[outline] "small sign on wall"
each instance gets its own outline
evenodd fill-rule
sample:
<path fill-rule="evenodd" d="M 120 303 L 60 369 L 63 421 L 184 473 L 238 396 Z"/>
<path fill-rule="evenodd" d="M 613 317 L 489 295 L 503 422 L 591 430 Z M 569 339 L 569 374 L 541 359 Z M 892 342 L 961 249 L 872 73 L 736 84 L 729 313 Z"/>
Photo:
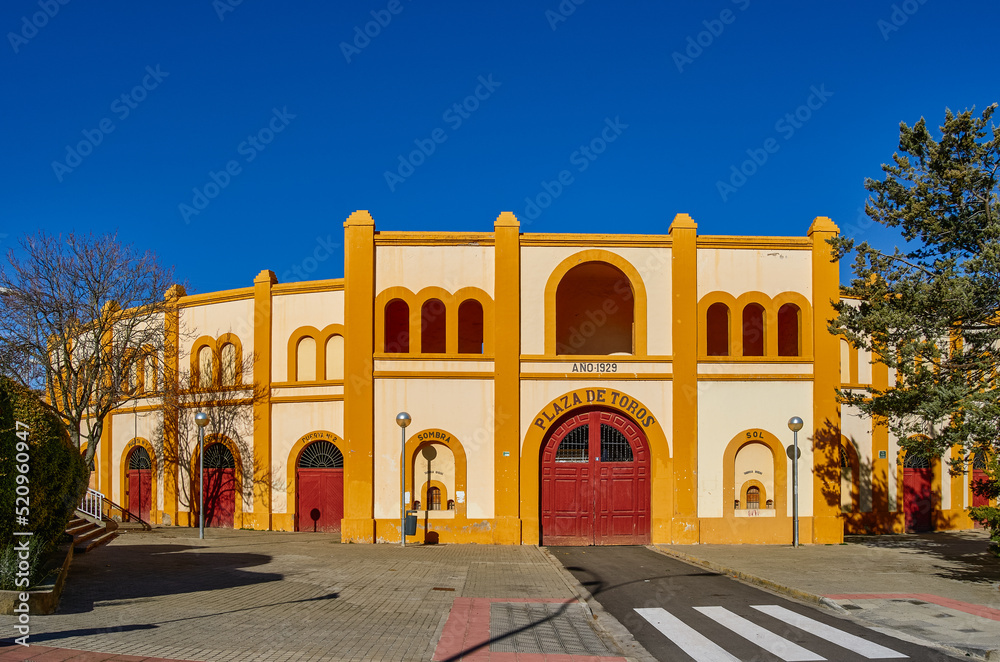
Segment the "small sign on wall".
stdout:
<path fill-rule="evenodd" d="M 887 451 L 885 450 L 880 450 L 878 454 L 879 459 L 887 459 Z"/>
<path fill-rule="evenodd" d="M 464 503 L 465 501 L 465 492 L 463 491 L 456 491 L 455 495 L 456 497 L 456 502 L 459 503 Z"/>

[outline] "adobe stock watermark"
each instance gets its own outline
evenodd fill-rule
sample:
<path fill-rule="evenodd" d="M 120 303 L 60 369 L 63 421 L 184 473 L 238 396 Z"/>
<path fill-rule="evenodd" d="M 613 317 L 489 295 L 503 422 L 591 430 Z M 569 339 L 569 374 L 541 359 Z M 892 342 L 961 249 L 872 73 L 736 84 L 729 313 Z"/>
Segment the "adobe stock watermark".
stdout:
<path fill-rule="evenodd" d="M 892 11 L 889 16 L 888 20 L 884 19 L 878 20 L 876 24 L 882 35 L 884 41 L 888 41 L 891 34 L 900 30 L 902 26 L 906 24 L 911 17 L 917 13 L 922 5 L 926 4 L 927 0 L 905 0 L 902 2 L 891 6 Z"/>
<path fill-rule="evenodd" d="M 230 159 L 220 171 L 209 171 L 208 180 L 201 186 L 192 188 L 193 195 L 190 204 L 180 203 L 177 208 L 185 224 L 190 224 L 192 217 L 197 216 L 209 206 L 211 202 L 231 183 L 232 179 L 243 173 L 243 167 L 239 159 Z M 280 110 L 275 107 L 272 111 L 272 116 L 266 125 L 253 134 L 247 136 L 236 148 L 237 153 L 243 157 L 243 163 L 250 163 L 273 142 L 276 136 L 284 130 L 297 115 L 289 113 L 286 106 Z"/>
<path fill-rule="evenodd" d="M 604 118 L 605 125 L 597 136 L 585 145 L 581 145 L 569 155 L 569 164 L 575 166 L 576 173 L 582 173 L 602 154 L 606 151 L 609 145 L 617 140 L 628 127 L 617 115 L 614 119 Z M 526 225 L 537 218 L 570 186 L 576 181 L 571 170 L 565 169 L 560 171 L 552 181 L 541 181 L 542 190 L 534 196 L 525 197 L 526 206 L 523 215 L 527 220 Z"/>
<path fill-rule="evenodd" d="M 684 52 L 676 51 L 672 52 L 672 59 L 679 72 L 683 73 L 685 66 L 691 64 L 699 57 L 724 33 L 726 26 L 731 25 L 735 22 L 738 14 L 731 9 L 727 8 L 721 11 L 717 18 L 708 19 L 701 22 L 705 29 L 692 36 L 687 36 Z M 749 8 L 751 0 L 730 0 L 738 7 L 741 12 Z"/>
<path fill-rule="evenodd" d="M 555 31 L 561 22 L 565 22 L 576 11 L 577 7 L 583 4 L 587 0 L 561 0 L 555 10 L 549 9 L 545 11 L 544 16 L 548 22 L 552 30 Z"/>
<path fill-rule="evenodd" d="M 213 0 L 212 5 L 221 23 L 225 20 L 227 14 L 232 12 L 243 3 L 243 0 Z"/>
<path fill-rule="evenodd" d="M 304 281 L 319 268 L 320 264 L 332 257 L 341 245 L 332 239 L 332 235 L 328 235 L 324 238 L 319 236 L 315 238 L 316 244 L 311 254 L 307 255 L 302 261 L 281 273 L 278 281 L 283 283 L 292 282 L 293 275 L 299 281 Z"/>
<path fill-rule="evenodd" d="M 749 178 L 756 174 L 760 168 L 767 163 L 771 156 L 780 150 L 781 143 L 774 137 L 770 137 L 765 140 L 760 148 L 750 148 L 745 151 L 749 158 L 740 164 L 731 166 L 728 181 L 717 180 L 716 187 L 724 202 L 746 184 Z M 805 103 L 778 119 L 773 129 L 786 141 L 791 139 L 812 117 L 814 112 L 822 108 L 833 94 L 825 88 L 825 84 L 821 84 L 818 88 L 814 85 L 809 88 L 811 92 Z"/>
<path fill-rule="evenodd" d="M 434 154 L 438 146 L 446 142 L 449 136 L 445 129 L 438 127 L 431 131 L 428 138 L 419 138 L 412 141 L 417 148 L 405 155 L 398 154 L 398 163 L 395 172 L 387 170 L 383 173 L 390 192 L 395 192 L 396 188 L 414 174 L 417 168 L 424 164 L 429 157 Z M 478 83 L 472 94 L 446 108 L 442 115 L 442 120 L 447 123 L 453 132 L 461 128 L 474 112 L 480 108 L 482 102 L 490 98 L 503 83 L 493 80 L 493 73 L 484 77 L 480 75 L 477 79 Z"/>
<path fill-rule="evenodd" d="M 116 124 L 111 118 L 105 117 L 99 121 L 96 129 L 82 129 L 83 139 L 74 145 L 66 145 L 66 156 L 61 160 L 54 160 L 51 165 L 58 182 L 62 183 L 66 175 L 71 173 L 102 143 L 106 136 L 115 130 Z M 123 93 L 110 104 L 109 109 L 122 121 L 128 118 L 132 112 L 147 98 L 149 93 L 157 88 L 170 74 L 161 70 L 158 63 L 155 68 L 149 66 L 145 67 L 146 74 L 137 85 L 127 92 Z"/>
<path fill-rule="evenodd" d="M 352 57 L 358 55 L 371 44 L 372 39 L 376 38 L 381 34 L 383 29 L 389 26 L 395 16 L 399 15 L 405 8 L 400 0 L 389 0 L 385 8 L 370 11 L 373 20 L 365 22 L 363 26 L 355 25 L 351 43 L 343 41 L 338 45 L 348 64 L 352 62 Z"/>
<path fill-rule="evenodd" d="M 70 0 L 38 0 L 38 5 L 42 11 L 34 12 L 30 17 L 22 15 L 20 29 L 16 32 L 8 32 L 8 39 L 15 54 L 19 53 L 21 47 L 29 43 L 59 12 L 62 6 L 69 4 Z"/>

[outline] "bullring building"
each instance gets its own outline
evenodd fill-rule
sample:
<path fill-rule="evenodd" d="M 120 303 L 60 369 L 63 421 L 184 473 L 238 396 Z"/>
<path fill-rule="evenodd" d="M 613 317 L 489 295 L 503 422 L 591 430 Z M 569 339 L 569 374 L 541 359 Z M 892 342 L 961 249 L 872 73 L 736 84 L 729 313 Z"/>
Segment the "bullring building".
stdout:
<path fill-rule="evenodd" d="M 690 216 L 678 214 L 663 235 L 523 234 L 513 213 L 502 213 L 490 232 L 378 232 L 368 211 L 356 211 L 345 222 L 345 274 L 343 279 L 282 283 L 265 269 L 246 288 L 189 296 L 175 286 L 163 321 L 166 368 L 135 373 L 146 396 L 116 412 L 105 426 L 92 487 L 153 524 L 196 526 L 198 439 L 192 415 L 201 408 L 213 417 L 205 438 L 206 517 L 210 525 L 291 531 L 339 531 L 345 542 L 399 542 L 401 501 L 419 516 L 414 542 L 522 544 L 789 543 L 792 537 L 792 416 L 800 416 L 799 510 L 803 542 L 836 543 L 851 531 L 888 532 L 973 526 L 964 509 L 976 501 L 968 486 L 975 471 L 950 475 L 946 458 L 909 463 L 891 433 L 838 403 L 837 390 L 889 385 L 890 371 L 827 330 L 840 294 L 839 269 L 827 240 L 839 231 L 828 218 L 815 218 L 804 237 L 702 236 Z M 413 420 L 402 429 L 395 418 L 405 410 Z"/>

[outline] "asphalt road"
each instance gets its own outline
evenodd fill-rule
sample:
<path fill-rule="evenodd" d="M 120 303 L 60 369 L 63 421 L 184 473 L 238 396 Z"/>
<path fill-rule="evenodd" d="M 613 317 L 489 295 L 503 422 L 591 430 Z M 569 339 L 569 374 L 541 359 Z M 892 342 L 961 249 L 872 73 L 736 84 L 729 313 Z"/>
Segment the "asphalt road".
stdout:
<path fill-rule="evenodd" d="M 958 659 L 937 651 L 881 634 L 825 611 L 740 583 L 726 576 L 692 566 L 641 547 L 550 547 L 550 551 L 657 660 L 706 662 L 816 660 L 850 662 L 873 659 L 908 659 L 930 662 Z"/>

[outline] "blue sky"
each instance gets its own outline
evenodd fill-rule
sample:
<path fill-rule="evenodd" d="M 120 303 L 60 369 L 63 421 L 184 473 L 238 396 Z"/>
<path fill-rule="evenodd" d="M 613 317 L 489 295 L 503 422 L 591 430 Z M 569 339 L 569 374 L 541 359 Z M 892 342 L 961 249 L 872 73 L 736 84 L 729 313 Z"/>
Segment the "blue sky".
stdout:
<path fill-rule="evenodd" d="M 260 269 L 272 269 L 282 281 L 343 276 L 342 222 L 354 209 L 370 209 L 380 230 L 489 230 L 500 211 L 514 211 L 526 232 L 663 233 L 677 212 L 691 213 L 703 234 L 803 235 L 815 215 L 831 216 L 846 233 L 890 247 L 895 236 L 863 221 L 864 177 L 876 177 L 897 146 L 899 121 L 941 123 L 946 106 L 957 111 L 998 101 L 995 37 L 1000 8 L 995 2 L 925 0 L 803 3 L 744 0 L 680 3 L 575 0 L 528 2 L 431 2 L 420 0 L 337 2 L 205 0 L 147 3 L 70 0 L 5 0 L 0 9 L 0 70 L 3 82 L 0 182 L 0 248 L 7 249 L 25 232 L 118 231 L 121 239 L 155 251 L 197 292 L 249 286 Z"/>

